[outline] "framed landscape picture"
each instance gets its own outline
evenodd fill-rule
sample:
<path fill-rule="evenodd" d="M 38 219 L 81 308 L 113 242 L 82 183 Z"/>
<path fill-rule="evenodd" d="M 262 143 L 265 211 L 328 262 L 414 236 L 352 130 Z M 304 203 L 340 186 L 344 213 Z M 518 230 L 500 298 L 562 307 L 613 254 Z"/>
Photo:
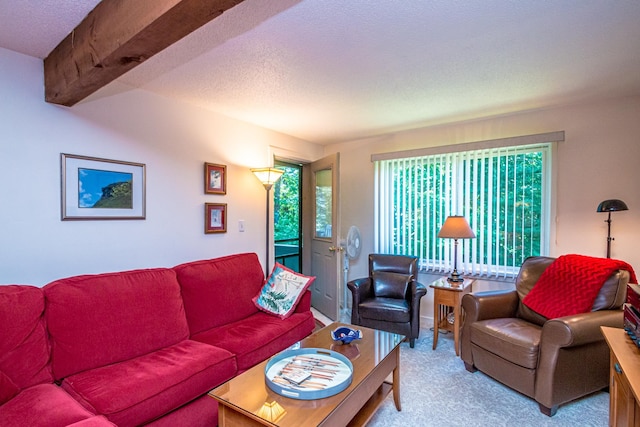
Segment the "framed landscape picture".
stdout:
<path fill-rule="evenodd" d="M 226 194 L 226 165 L 215 164 L 211 163 L 205 163 L 205 194 Z"/>
<path fill-rule="evenodd" d="M 61 158 L 61 212 L 62 220 L 78 220 L 145 219 L 145 185 L 146 173 L 144 164 L 67 154 L 62 153 Z"/>
<path fill-rule="evenodd" d="M 227 204 L 223 203 L 205 203 L 205 234 L 216 233 L 222 233 L 226 232 L 227 210 Z"/>

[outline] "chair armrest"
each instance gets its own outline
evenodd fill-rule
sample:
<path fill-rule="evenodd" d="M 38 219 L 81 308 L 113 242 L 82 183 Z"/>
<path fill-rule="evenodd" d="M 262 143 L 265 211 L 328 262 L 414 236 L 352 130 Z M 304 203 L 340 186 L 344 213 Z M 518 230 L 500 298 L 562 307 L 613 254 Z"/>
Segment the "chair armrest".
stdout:
<path fill-rule="evenodd" d="M 370 277 L 366 277 L 352 280 L 347 283 L 347 286 L 351 292 L 354 297 L 364 298 L 373 294 L 372 281 Z"/>
<path fill-rule="evenodd" d="M 515 317 L 519 301 L 517 292 L 514 290 L 503 290 L 499 291 L 486 291 L 463 295 L 462 306 L 465 312 L 465 323 L 494 318 L 502 318 Z"/>
<path fill-rule="evenodd" d="M 514 290 L 505 290 L 501 291 L 487 291 L 468 294 L 464 295 L 461 303 L 464 310 L 464 319 L 461 330 L 460 341 L 460 347 L 461 351 L 460 356 L 469 370 L 474 369 L 473 358 L 471 351 L 471 343 L 470 334 L 471 324 L 476 321 L 494 318 L 502 318 L 515 317 L 518 305 L 518 293 Z"/>
<path fill-rule="evenodd" d="M 352 314 L 351 323 L 355 325 L 360 324 L 360 316 L 358 307 L 360 303 L 368 297 L 373 295 L 373 287 L 371 277 L 366 277 L 350 281 L 346 284 L 352 295 Z"/>
<path fill-rule="evenodd" d="M 558 347 L 570 347 L 582 345 L 602 340 L 604 339 L 599 326 L 607 326 L 619 328 L 623 328 L 623 312 L 620 310 L 602 310 L 598 311 L 578 314 L 549 320 L 543 325 L 540 345 L 545 347 L 550 345 Z"/>
<path fill-rule="evenodd" d="M 543 326 L 540 341 L 540 350 L 536 374 L 535 399 L 543 406 L 551 408 L 585 394 L 607 386 L 609 381 L 609 351 L 599 326 L 623 327 L 623 310 L 602 310 L 549 320 Z"/>
<path fill-rule="evenodd" d="M 427 291 L 427 290 L 426 286 L 421 283 L 414 280 L 413 279 L 410 283 L 410 294 L 411 302 L 415 301 L 419 302 L 422 297 L 426 295 Z"/>

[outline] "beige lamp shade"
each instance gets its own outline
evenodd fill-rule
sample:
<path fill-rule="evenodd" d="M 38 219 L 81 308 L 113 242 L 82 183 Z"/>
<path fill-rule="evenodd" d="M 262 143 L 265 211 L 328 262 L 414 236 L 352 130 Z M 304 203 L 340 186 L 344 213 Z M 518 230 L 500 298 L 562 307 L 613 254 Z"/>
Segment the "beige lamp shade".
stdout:
<path fill-rule="evenodd" d="M 279 169 L 273 168 L 255 168 L 250 170 L 260 181 L 265 187 L 271 188 L 272 185 L 276 183 L 279 178 L 281 177 L 284 171 Z"/>
<path fill-rule="evenodd" d="M 470 227 L 466 219 L 462 216 L 449 216 L 445 221 L 437 236 L 437 237 L 442 238 L 451 238 L 455 239 L 472 238 L 476 238 L 475 234 Z"/>

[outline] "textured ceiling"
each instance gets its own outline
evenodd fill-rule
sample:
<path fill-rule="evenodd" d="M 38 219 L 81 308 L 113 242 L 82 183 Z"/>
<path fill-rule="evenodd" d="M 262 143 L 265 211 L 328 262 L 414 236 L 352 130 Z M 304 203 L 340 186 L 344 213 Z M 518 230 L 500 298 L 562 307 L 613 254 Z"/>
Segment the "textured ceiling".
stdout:
<path fill-rule="evenodd" d="M 281 0 L 277 1 L 247 0 L 136 68 L 89 98 L 96 99 L 127 87 L 134 87 L 193 103 L 225 115 L 314 142 L 325 144 L 411 128 L 640 93 L 640 0 L 564 0 L 542 1 L 493 0 L 386 0 Z M 0 46 L 42 58 L 96 5 L 96 0 L 0 0 Z"/>

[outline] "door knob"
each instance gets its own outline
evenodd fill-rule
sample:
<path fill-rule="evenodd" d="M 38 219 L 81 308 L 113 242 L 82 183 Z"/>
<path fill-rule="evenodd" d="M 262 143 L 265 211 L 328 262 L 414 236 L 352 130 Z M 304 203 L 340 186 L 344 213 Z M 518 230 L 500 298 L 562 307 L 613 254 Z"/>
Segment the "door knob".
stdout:
<path fill-rule="evenodd" d="M 330 248 L 329 246 L 329 251 L 334 252 L 340 252 L 344 250 L 344 248 L 340 246 L 336 247 L 337 246 L 331 246 Z"/>

